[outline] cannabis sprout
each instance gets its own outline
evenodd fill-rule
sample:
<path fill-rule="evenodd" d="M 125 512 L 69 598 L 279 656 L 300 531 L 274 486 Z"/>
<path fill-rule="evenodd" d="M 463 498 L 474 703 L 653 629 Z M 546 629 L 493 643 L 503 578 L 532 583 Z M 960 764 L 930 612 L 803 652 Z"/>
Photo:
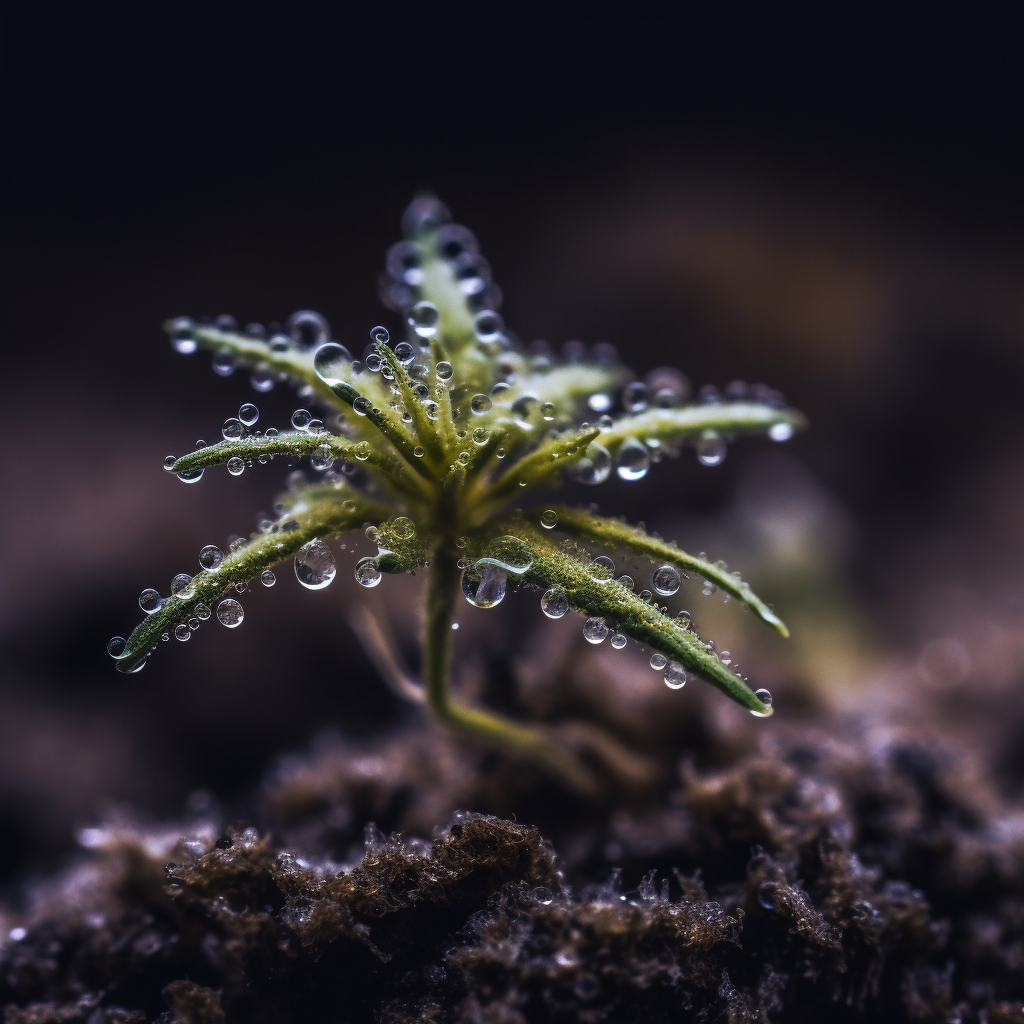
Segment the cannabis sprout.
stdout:
<path fill-rule="evenodd" d="M 450 642 L 459 594 L 478 608 L 494 608 L 512 586 L 538 589 L 544 615 L 559 619 L 572 609 L 583 614 L 585 640 L 621 648 L 631 639 L 651 651 L 650 664 L 676 689 L 695 673 L 759 717 L 772 713 L 769 691 L 752 689 L 729 662 L 695 634 L 687 611 L 673 618 L 659 601 L 676 593 L 688 572 L 703 577 L 705 594 L 721 589 L 786 636 L 786 626 L 737 574 L 622 521 L 570 507 L 511 508 L 531 489 L 555 487 L 564 477 L 595 486 L 612 477 L 640 481 L 651 465 L 692 445 L 703 465 L 718 465 L 734 435 L 760 433 L 784 442 L 804 421 L 766 386 L 730 385 L 724 397 L 709 387 L 691 402 L 688 382 L 679 372 L 662 368 L 637 381 L 608 346 L 568 345 L 560 361 L 542 348 L 524 349 L 499 316 L 500 294 L 475 238 L 434 198 L 414 200 L 402 219 L 406 238 L 388 251 L 382 289 L 387 306 L 404 314 L 406 337 L 393 343 L 385 327 L 376 327 L 359 358 L 331 337 L 325 319 L 308 310 L 293 315 L 285 331 L 269 334 L 258 324 L 240 331 L 230 316 L 206 323 L 180 317 L 165 325 L 178 352 L 212 351 L 214 371 L 224 376 L 244 367 L 260 393 L 285 380 L 298 386 L 300 399 L 323 415 L 296 409 L 289 430 L 255 429 L 259 411 L 249 402 L 223 424 L 223 440 L 165 462 L 165 469 L 190 484 L 220 463 L 234 476 L 276 457 L 307 459 L 320 480 L 310 485 L 300 472 L 253 538 L 233 541 L 227 554 L 211 544 L 199 551 L 200 572 L 174 576 L 167 598 L 148 588 L 139 599 L 146 617 L 127 640 L 116 636 L 107 647 L 122 673 L 139 672 L 161 639 L 185 639 L 211 616 L 229 628 L 243 622 L 243 607 L 233 595 L 254 580 L 274 584 L 273 566 L 291 558 L 300 584 L 315 590 L 330 584 L 337 566 L 326 539 L 361 529 L 379 550 L 355 564 L 355 579 L 364 587 L 376 587 L 384 575 L 427 570 L 421 693 L 438 720 L 458 730 L 512 748 L 585 785 L 586 775 L 573 757 L 547 734 L 452 700 L 449 685 Z M 649 584 L 620 574 L 608 552 L 622 552 L 655 564 Z"/>

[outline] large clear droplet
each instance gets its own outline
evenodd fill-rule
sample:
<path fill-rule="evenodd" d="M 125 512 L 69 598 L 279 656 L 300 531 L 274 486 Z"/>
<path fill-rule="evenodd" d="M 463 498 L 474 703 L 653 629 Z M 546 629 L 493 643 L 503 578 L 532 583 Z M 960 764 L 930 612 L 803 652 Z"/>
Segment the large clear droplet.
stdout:
<path fill-rule="evenodd" d="M 665 685 L 672 689 L 680 689 L 686 684 L 688 677 L 686 672 L 682 665 L 674 661 L 670 661 L 665 669 L 664 676 Z"/>
<path fill-rule="evenodd" d="M 199 551 L 199 562 L 202 568 L 212 572 L 217 570 L 223 562 L 224 556 L 223 551 L 218 547 L 214 545 L 206 545 Z"/>
<path fill-rule="evenodd" d="M 478 562 L 470 571 L 463 574 L 462 581 L 463 592 L 468 602 L 478 608 L 492 608 L 499 604 L 504 598 L 507 588 L 507 573 L 496 565 Z"/>
<path fill-rule="evenodd" d="M 500 340 L 504 329 L 504 322 L 500 314 L 491 310 L 481 310 L 474 318 L 474 330 L 479 341 L 486 343 L 492 343 Z"/>
<path fill-rule="evenodd" d="M 177 598 L 184 599 L 192 598 L 195 592 L 194 580 L 189 574 L 178 574 L 173 577 L 171 584 L 171 595 Z"/>
<path fill-rule="evenodd" d="M 181 623 L 175 626 L 174 631 L 175 638 L 180 641 L 187 641 L 191 636 L 191 632 L 187 625 L 183 623 Z"/>
<path fill-rule="evenodd" d="M 222 426 L 222 436 L 227 440 L 239 439 L 245 435 L 245 426 L 237 417 L 231 417 L 226 420 Z"/>
<path fill-rule="evenodd" d="M 304 349 L 309 349 L 322 345 L 328 341 L 330 331 L 327 322 L 323 316 L 311 310 L 301 310 L 291 315 L 286 324 L 287 332 L 295 344 Z"/>
<path fill-rule="evenodd" d="M 178 472 L 177 475 L 178 479 L 185 483 L 191 484 L 196 483 L 201 479 L 204 473 L 204 469 L 200 468 L 195 470 Z"/>
<path fill-rule="evenodd" d="M 371 588 L 376 586 L 381 582 L 382 575 L 377 565 L 376 558 L 368 556 L 360 559 L 355 565 L 354 574 L 356 580 L 362 587 Z"/>
<path fill-rule="evenodd" d="M 650 460 L 646 446 L 634 437 L 627 437 L 619 448 L 615 459 L 616 471 L 619 478 L 630 482 L 642 479 L 648 471 Z"/>
<path fill-rule="evenodd" d="M 436 336 L 439 319 L 439 310 L 432 302 L 422 301 L 415 304 L 410 311 L 409 322 L 416 334 L 421 338 L 428 339 Z"/>
<path fill-rule="evenodd" d="M 301 546 L 294 559 L 294 569 L 296 577 L 303 586 L 312 590 L 319 590 L 329 585 L 335 577 L 337 569 L 334 555 L 326 543 L 318 537 Z"/>
<path fill-rule="evenodd" d="M 115 636 L 108 642 L 107 649 L 107 654 L 113 658 L 118 659 L 125 656 L 127 648 L 127 642 L 124 637 Z"/>
<path fill-rule="evenodd" d="M 314 356 L 314 367 L 315 371 L 324 383 L 331 387 L 338 385 L 344 382 L 351 371 L 352 361 L 351 354 L 347 348 L 335 342 L 330 342 L 319 347 Z"/>
<path fill-rule="evenodd" d="M 216 608 L 216 615 L 219 622 L 223 625 L 229 628 L 235 628 L 242 623 L 244 616 L 244 611 L 241 604 L 236 600 L 232 598 L 225 598 L 219 602 Z"/>
<path fill-rule="evenodd" d="M 610 644 L 613 648 L 618 650 L 624 648 L 627 643 L 627 638 L 623 634 L 616 632 L 612 632 L 609 639 Z"/>
<path fill-rule="evenodd" d="M 767 710 L 763 712 L 751 710 L 751 714 L 755 717 L 765 718 L 771 716 L 774 712 L 772 705 L 773 699 L 769 690 L 762 688 L 755 691 L 755 695 L 762 704 L 766 706 Z"/>
<path fill-rule="evenodd" d="M 492 404 L 491 398 L 487 395 L 483 394 L 476 394 L 471 400 L 471 410 L 473 414 L 480 415 L 484 414 L 490 411 Z"/>
<path fill-rule="evenodd" d="M 250 427 L 256 423 L 259 417 L 259 410 L 253 403 L 245 403 L 239 408 L 238 418 L 246 427 Z"/>
<path fill-rule="evenodd" d="M 591 579 L 602 584 L 611 581 L 614 575 L 615 567 L 614 561 L 610 557 L 601 555 L 597 557 L 587 565 L 587 572 Z"/>
<path fill-rule="evenodd" d="M 230 475 L 236 476 L 241 475 L 245 469 L 245 462 L 240 458 L 236 456 L 229 459 L 226 464 L 226 467 Z"/>
<path fill-rule="evenodd" d="M 439 361 L 436 365 L 435 370 L 435 374 L 438 380 L 445 381 L 451 379 L 454 371 L 451 363 L 447 361 Z"/>
<path fill-rule="evenodd" d="M 656 652 L 651 655 L 650 662 L 651 668 L 657 671 L 661 671 L 666 667 L 668 660 L 664 655 L 659 652 Z"/>
<path fill-rule="evenodd" d="M 609 629 L 602 618 L 598 617 L 590 617 L 584 622 L 583 633 L 586 640 L 593 644 L 600 644 L 609 635 Z"/>
<path fill-rule="evenodd" d="M 557 586 L 551 588 L 544 593 L 541 599 L 541 607 L 544 614 L 550 619 L 558 619 L 564 616 L 569 610 L 569 603 L 567 595 L 563 589 Z"/>
<path fill-rule="evenodd" d="M 407 366 L 411 364 L 415 356 L 415 349 L 409 342 L 401 341 L 394 346 L 394 356 L 403 366 Z"/>
<path fill-rule="evenodd" d="M 577 481 L 590 485 L 596 485 L 605 482 L 610 475 L 612 463 L 611 455 L 605 447 L 595 441 L 590 443 L 586 450 L 584 457 L 577 462 L 572 470 L 572 474 Z"/>
<path fill-rule="evenodd" d="M 267 569 L 262 572 L 260 577 L 262 585 L 269 588 L 275 585 L 276 581 L 276 577 L 273 571 L 269 569 Z"/>
<path fill-rule="evenodd" d="M 407 540 L 414 536 L 416 532 L 416 528 L 414 523 L 409 517 L 399 516 L 394 519 L 391 524 L 391 530 L 396 539 L 403 540 Z"/>
<path fill-rule="evenodd" d="M 162 605 L 162 599 L 159 592 L 151 588 L 147 588 L 142 591 L 139 598 L 139 604 L 141 609 L 148 615 L 152 614 L 158 611 Z"/>
<path fill-rule="evenodd" d="M 671 596 L 678 592 L 681 584 L 680 573 L 673 566 L 665 564 L 655 571 L 652 581 L 655 591 L 662 596 Z"/>
<path fill-rule="evenodd" d="M 550 509 L 543 512 L 540 517 L 540 521 L 542 526 L 547 529 L 552 529 L 558 524 L 558 516 L 556 511 Z"/>

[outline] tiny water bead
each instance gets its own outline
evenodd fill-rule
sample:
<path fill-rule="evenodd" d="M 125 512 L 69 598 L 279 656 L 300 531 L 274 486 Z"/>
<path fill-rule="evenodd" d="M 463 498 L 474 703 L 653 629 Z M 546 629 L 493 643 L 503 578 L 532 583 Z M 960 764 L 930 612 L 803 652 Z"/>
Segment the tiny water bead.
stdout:
<path fill-rule="evenodd" d="M 150 587 L 142 591 L 139 598 L 139 607 L 148 615 L 152 614 L 158 611 L 162 605 L 162 599 L 159 593 Z"/>
<path fill-rule="evenodd" d="M 238 414 L 238 419 L 247 427 L 253 426 L 257 421 L 259 417 L 259 410 L 253 403 L 245 403 L 240 408 Z"/>
<path fill-rule="evenodd" d="M 414 305 L 410 311 L 408 321 L 419 338 L 430 339 L 436 336 L 439 319 L 439 310 L 434 304 L 428 301 L 420 301 Z"/>
<path fill-rule="evenodd" d="M 169 455 L 165 457 L 163 464 L 164 469 L 168 471 L 172 470 L 177 460 L 175 456 Z"/>
<path fill-rule="evenodd" d="M 454 371 L 451 363 L 443 360 L 437 363 L 435 369 L 436 378 L 442 381 L 447 381 L 451 379 Z"/>
<path fill-rule="evenodd" d="M 261 573 L 260 579 L 263 586 L 268 588 L 273 586 L 276 582 L 276 577 L 273 571 L 268 568 Z"/>
<path fill-rule="evenodd" d="M 692 616 L 687 610 L 682 610 L 677 613 L 676 620 L 679 626 L 684 629 L 689 629 L 692 621 Z"/>
<path fill-rule="evenodd" d="M 662 596 L 671 596 L 678 592 L 681 584 L 680 573 L 673 566 L 666 564 L 657 569 L 653 575 L 652 580 L 655 591 Z"/>
<path fill-rule="evenodd" d="M 478 427 L 473 430 L 472 437 L 473 442 L 477 445 L 482 445 L 486 443 L 490 436 L 490 432 L 485 427 Z"/>
<path fill-rule="evenodd" d="M 558 516 L 556 511 L 550 509 L 543 512 L 540 517 L 540 521 L 542 526 L 547 529 L 552 529 L 558 524 Z"/>
<path fill-rule="evenodd" d="M 297 430 L 306 430 L 309 424 L 312 420 L 312 416 L 310 412 L 302 407 L 294 410 L 290 418 L 291 425 Z"/>
<path fill-rule="evenodd" d="M 651 655 L 650 662 L 651 668 L 657 671 L 662 671 L 667 664 L 668 660 L 664 655 L 658 652 Z"/>
<path fill-rule="evenodd" d="M 649 390 L 646 384 L 640 381 L 634 381 L 626 386 L 622 394 L 622 404 L 624 409 L 631 414 L 641 413 L 647 406 L 649 398 Z"/>
<path fill-rule="evenodd" d="M 330 446 L 325 444 L 315 450 L 310 456 L 310 460 L 312 468 L 318 471 L 323 472 L 331 468 L 335 461 L 333 452 Z"/>
<path fill-rule="evenodd" d="M 621 575 L 617 581 L 622 586 L 630 591 L 634 590 L 635 583 L 632 577 L 628 575 Z"/>
<path fill-rule="evenodd" d="M 110 657 L 118 659 L 125 655 L 127 648 L 127 642 L 125 638 L 119 636 L 115 636 L 107 643 L 107 652 Z"/>
<path fill-rule="evenodd" d="M 768 435 L 771 440 L 777 442 L 784 442 L 790 440 L 794 433 L 792 425 L 787 422 L 781 422 L 772 425 L 769 429 Z"/>
<path fill-rule="evenodd" d="M 607 448 L 594 441 L 589 444 L 582 459 L 576 462 L 572 474 L 577 481 L 590 485 L 597 485 L 606 481 L 610 475 L 612 463 L 611 456 Z"/>
<path fill-rule="evenodd" d="M 469 463 L 471 457 L 469 452 L 465 451 L 461 451 L 457 456 L 457 460 L 461 465 L 465 465 Z"/>
<path fill-rule="evenodd" d="M 397 539 L 402 540 L 406 540 L 410 539 L 416 534 L 416 528 L 414 523 L 409 517 L 400 516 L 393 520 L 391 526 L 392 532 Z"/>
<path fill-rule="evenodd" d="M 549 422 L 555 419 L 557 412 L 555 404 L 549 401 L 543 403 L 541 407 L 541 414 L 543 419 Z"/>
<path fill-rule="evenodd" d="M 626 438 L 621 445 L 615 457 L 616 472 L 619 478 L 628 482 L 640 480 L 646 475 L 650 464 L 650 458 L 646 446 L 632 436 Z"/>
<path fill-rule="evenodd" d="M 174 632 L 175 638 L 180 641 L 187 641 L 191 636 L 191 632 L 186 624 L 181 624 L 175 625 Z"/>
<path fill-rule="evenodd" d="M 627 639 L 623 634 L 616 632 L 612 632 L 609 639 L 611 646 L 615 649 L 621 649 L 625 647 L 627 643 Z"/>
<path fill-rule="evenodd" d="M 224 598 L 216 605 L 216 615 L 219 622 L 223 625 L 229 628 L 235 628 L 242 623 L 244 616 L 244 611 L 241 604 L 236 600 L 232 598 Z"/>
<path fill-rule="evenodd" d="M 353 448 L 352 451 L 355 458 L 360 461 L 366 461 L 371 455 L 372 449 L 368 441 L 359 441 Z"/>
<path fill-rule="evenodd" d="M 299 583 L 311 590 L 319 590 L 329 585 L 335 577 L 337 569 L 334 555 L 326 543 L 318 537 L 301 546 L 294 559 L 294 571 Z"/>
<path fill-rule="evenodd" d="M 476 607 L 485 609 L 497 606 L 503 599 L 507 590 L 507 573 L 496 565 L 479 562 L 462 575 L 462 590 L 468 602 Z"/>
<path fill-rule="evenodd" d="M 192 577 L 187 574 L 178 574 L 173 577 L 171 584 L 171 592 L 172 596 L 182 599 L 187 599 L 194 596 L 195 590 L 194 581 Z"/>
<path fill-rule="evenodd" d="M 686 684 L 688 677 L 686 672 L 682 665 L 674 661 L 670 661 L 666 666 L 664 672 L 664 680 L 666 685 L 671 689 L 680 689 Z"/>
<path fill-rule="evenodd" d="M 603 619 L 599 617 L 590 617 L 585 620 L 583 630 L 583 634 L 586 640 L 593 644 L 600 644 L 609 635 L 609 628 L 605 623 Z"/>
<path fill-rule="evenodd" d="M 234 456 L 227 461 L 226 466 L 227 470 L 231 475 L 236 476 L 241 475 L 245 469 L 245 463 L 241 458 Z"/>
<path fill-rule="evenodd" d="M 367 416 L 372 408 L 372 403 L 364 396 L 360 395 L 355 398 L 352 405 L 354 412 L 359 416 Z"/>
<path fill-rule="evenodd" d="M 219 568 L 224 559 L 223 551 L 215 545 L 206 545 L 199 551 L 199 563 L 202 568 L 208 571 L 213 572 Z"/>
<path fill-rule="evenodd" d="M 492 402 L 489 396 L 481 393 L 473 396 L 471 400 L 470 407 L 473 414 L 478 415 L 482 415 L 490 411 L 492 407 Z"/>
<path fill-rule="evenodd" d="M 541 599 L 541 607 L 544 614 L 550 619 L 558 619 L 564 616 L 569 610 L 569 604 L 568 597 L 564 590 L 559 587 L 552 587 L 545 592 Z"/>
<path fill-rule="evenodd" d="M 241 420 L 235 417 L 229 417 L 223 424 L 221 429 L 222 435 L 225 440 L 234 440 L 242 438 L 245 433 L 245 427 Z"/>
<path fill-rule="evenodd" d="M 201 621 L 207 621 L 212 615 L 212 611 L 208 605 L 204 603 L 200 603 L 195 606 L 195 613 L 197 618 Z"/>
<path fill-rule="evenodd" d="M 702 465 L 712 467 L 722 463 L 726 455 L 727 447 L 725 441 L 714 432 L 708 431 L 701 437 L 696 446 L 696 452 L 698 460 Z"/>
<path fill-rule="evenodd" d="M 499 341 L 504 330 L 504 322 L 500 314 L 491 310 L 481 310 L 474 318 L 474 330 L 478 339 L 482 342 L 491 343 Z"/>
<path fill-rule="evenodd" d="M 330 330 L 326 320 L 322 315 L 311 310 L 302 310 L 291 315 L 286 324 L 286 329 L 289 336 L 295 344 L 304 349 L 310 349 L 323 344 L 328 341 Z"/>
<path fill-rule="evenodd" d="M 755 696 L 762 704 L 766 706 L 767 710 L 763 712 L 754 710 L 751 710 L 751 714 L 755 717 L 765 718 L 773 714 L 773 700 L 772 695 L 769 690 L 762 688 L 755 691 Z"/>
<path fill-rule="evenodd" d="M 414 457 L 419 458 L 423 458 L 425 451 L 422 446 L 414 446 L 413 453 Z"/>
<path fill-rule="evenodd" d="M 609 556 L 598 556 L 587 565 L 587 573 L 595 582 L 604 583 L 611 581 L 614 575 L 615 567 L 614 561 Z"/>
<path fill-rule="evenodd" d="M 314 370 L 323 382 L 331 388 L 344 382 L 346 375 L 350 373 L 352 368 L 352 357 L 348 349 L 336 342 L 330 342 L 319 347 L 314 356 Z"/>
<path fill-rule="evenodd" d="M 382 575 L 374 557 L 367 556 L 358 560 L 354 568 L 354 576 L 357 582 L 363 587 L 370 588 L 377 586 L 381 582 Z"/>

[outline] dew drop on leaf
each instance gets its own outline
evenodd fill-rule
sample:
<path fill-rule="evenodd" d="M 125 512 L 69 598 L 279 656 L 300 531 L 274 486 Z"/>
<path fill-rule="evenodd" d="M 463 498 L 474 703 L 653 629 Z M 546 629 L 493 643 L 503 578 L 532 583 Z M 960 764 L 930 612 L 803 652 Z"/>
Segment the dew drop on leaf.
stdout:
<path fill-rule="evenodd" d="M 429 339 L 436 336 L 439 317 L 439 310 L 432 302 L 422 301 L 415 304 L 410 311 L 408 320 L 414 331 L 420 338 Z"/>
<path fill-rule="evenodd" d="M 557 410 L 555 404 L 549 401 L 543 403 L 541 407 L 541 414 L 543 419 L 548 422 L 552 421 L 556 418 Z"/>
<path fill-rule="evenodd" d="M 368 441 L 363 440 L 357 443 L 353 449 L 353 454 L 356 459 L 360 461 L 365 461 L 369 458 L 372 449 Z"/>
<path fill-rule="evenodd" d="M 222 349 L 215 353 L 212 360 L 212 367 L 215 373 L 219 376 L 228 376 L 235 372 L 236 366 L 235 358 L 232 352 L 227 349 Z"/>
<path fill-rule="evenodd" d="M 238 419 L 247 427 L 254 425 L 257 421 L 259 417 L 259 410 L 253 403 L 245 403 L 240 408 L 238 414 Z"/>
<path fill-rule="evenodd" d="M 540 521 L 542 526 L 547 529 L 552 529 L 558 524 L 558 516 L 555 511 L 550 509 L 545 511 L 541 514 Z"/>
<path fill-rule="evenodd" d="M 595 412 L 602 413 L 606 412 L 611 408 L 612 402 L 610 396 L 603 392 L 596 392 L 588 397 L 587 403 L 589 408 Z"/>
<path fill-rule="evenodd" d="M 261 363 L 256 366 L 250 376 L 250 384 L 257 392 L 264 393 L 270 391 L 275 385 L 276 381 L 273 369 L 267 363 Z"/>
<path fill-rule="evenodd" d="M 110 657 L 118 659 L 125 655 L 127 648 L 127 642 L 124 637 L 115 636 L 107 643 L 107 652 Z"/>
<path fill-rule="evenodd" d="M 165 457 L 163 464 L 164 469 L 168 471 L 172 470 L 177 460 L 175 456 L 169 455 Z"/>
<path fill-rule="evenodd" d="M 347 374 L 351 373 L 352 361 L 351 354 L 348 349 L 336 342 L 331 342 L 319 346 L 314 356 L 314 370 L 323 382 L 330 387 L 343 383 Z"/>
<path fill-rule="evenodd" d="M 425 454 L 424 450 L 422 446 L 416 446 L 413 450 L 413 455 L 417 458 L 422 458 Z"/>
<path fill-rule="evenodd" d="M 372 403 L 365 396 L 359 395 L 353 401 L 352 406 L 355 413 L 360 416 L 366 416 L 370 411 L 372 407 Z"/>
<path fill-rule="evenodd" d="M 227 462 L 226 467 L 229 473 L 234 476 L 240 475 L 244 472 L 245 464 L 241 458 L 236 456 L 231 458 Z"/>
<path fill-rule="evenodd" d="M 679 626 L 684 629 L 689 629 L 692 619 L 691 615 L 687 610 L 682 610 L 676 615 L 676 620 Z"/>
<path fill-rule="evenodd" d="M 139 598 L 139 603 L 140 607 L 147 615 L 152 614 L 158 611 L 162 604 L 162 599 L 159 593 L 150 587 L 142 591 Z"/>
<path fill-rule="evenodd" d="M 666 564 L 657 569 L 653 575 L 652 581 L 655 591 L 662 596 L 671 596 L 678 592 L 681 582 L 680 573 L 672 566 Z"/>
<path fill-rule="evenodd" d="M 602 618 L 598 617 L 590 617 L 585 620 L 583 630 L 583 634 L 586 640 L 593 644 L 600 644 L 609 635 L 609 629 Z"/>
<path fill-rule="evenodd" d="M 241 438 L 245 432 L 244 424 L 237 417 L 230 417 L 222 424 L 222 436 L 227 440 L 233 440 Z"/>
<path fill-rule="evenodd" d="M 634 437 L 627 437 L 623 442 L 618 451 L 615 458 L 616 472 L 619 478 L 628 482 L 640 480 L 646 475 L 650 463 L 650 459 L 646 446 Z"/>
<path fill-rule="evenodd" d="M 373 328 L 370 333 L 371 341 L 378 344 L 387 345 L 390 339 L 390 335 L 386 327 L 378 325 Z"/>
<path fill-rule="evenodd" d="M 261 574 L 260 578 L 262 585 L 269 588 L 273 586 L 276 582 L 276 577 L 273 571 L 269 569 L 265 569 Z"/>
<path fill-rule="evenodd" d="M 606 481 L 610 475 L 612 462 L 611 455 L 607 449 L 595 441 L 590 443 L 587 448 L 584 457 L 577 462 L 573 468 L 572 474 L 577 481 L 590 485 L 597 485 Z"/>
<path fill-rule="evenodd" d="M 219 602 L 216 608 L 216 615 L 219 622 L 223 625 L 229 628 L 234 628 L 238 626 L 242 623 L 244 616 L 244 611 L 241 604 L 236 600 L 232 598 L 225 598 Z"/>
<path fill-rule="evenodd" d="M 179 480 L 189 484 L 196 483 L 203 477 L 204 469 L 200 468 L 195 470 L 180 472 L 176 474 Z"/>
<path fill-rule="evenodd" d="M 760 702 L 766 706 L 767 710 L 763 712 L 751 710 L 751 714 L 755 717 L 765 718 L 773 714 L 773 710 L 772 706 L 773 700 L 772 696 L 769 690 L 762 688 L 755 691 L 755 695 Z"/>
<path fill-rule="evenodd" d="M 769 429 L 768 435 L 771 440 L 777 442 L 785 442 L 792 438 L 794 432 L 791 424 L 787 422 L 781 422 L 772 425 Z"/>
<path fill-rule="evenodd" d="M 192 577 L 185 573 L 174 575 L 171 584 L 171 595 L 177 598 L 186 599 L 191 598 L 195 592 L 194 581 Z"/>
<path fill-rule="evenodd" d="M 472 569 L 464 573 L 462 579 L 462 590 L 468 602 L 478 608 L 491 608 L 497 606 L 504 598 L 507 588 L 507 573 L 497 566 L 487 563 L 477 563 Z"/>
<path fill-rule="evenodd" d="M 586 570 L 591 579 L 602 584 L 611 581 L 614 575 L 615 567 L 614 562 L 610 557 L 601 555 L 597 557 L 587 565 Z"/>
<path fill-rule="evenodd" d="M 415 525 L 411 519 L 407 517 L 401 516 L 394 519 L 391 525 L 392 531 L 395 537 L 400 540 L 407 540 L 413 537 L 416 531 Z"/>
<path fill-rule="evenodd" d="M 492 406 L 492 402 L 489 396 L 481 393 L 473 396 L 471 400 L 471 412 L 476 415 L 481 415 L 489 412 Z"/>
<path fill-rule="evenodd" d="M 559 587 L 552 587 L 545 592 L 541 599 L 541 607 L 543 612 L 548 618 L 555 619 L 563 617 L 569 611 L 569 602 L 565 591 Z"/>
<path fill-rule="evenodd" d="M 176 639 L 180 641 L 187 641 L 191 636 L 191 632 L 186 624 L 182 623 L 176 625 L 173 632 Z"/>
<path fill-rule="evenodd" d="M 621 649 L 625 647 L 628 639 L 622 634 L 617 632 L 612 632 L 609 639 L 611 646 L 615 649 Z"/>
<path fill-rule="evenodd" d="M 453 372 L 453 368 L 451 363 L 447 361 L 440 361 L 436 364 L 435 373 L 438 380 L 445 381 L 451 379 Z"/>
<path fill-rule="evenodd" d="M 354 570 L 354 576 L 356 580 L 361 586 L 369 588 L 375 587 L 380 583 L 382 575 L 378 567 L 374 557 L 368 556 L 360 559 L 356 564 Z"/>
<path fill-rule="evenodd" d="M 319 590 L 329 585 L 335 577 L 337 571 L 335 557 L 326 543 L 319 538 L 315 538 L 301 547 L 294 558 L 294 569 L 296 577 L 303 586 L 312 590 Z"/>
<path fill-rule="evenodd" d="M 664 672 L 664 679 L 666 686 L 672 689 L 681 689 L 686 683 L 688 678 L 685 669 L 678 662 L 670 661 L 667 665 Z"/>
<path fill-rule="evenodd" d="M 301 348 L 310 349 L 323 344 L 329 339 L 329 327 L 324 317 L 315 311 L 309 310 L 300 310 L 290 316 L 286 324 L 286 329 L 293 342 Z"/>
<path fill-rule="evenodd" d="M 491 310 L 481 310 L 474 318 L 474 330 L 478 339 L 482 342 L 489 343 L 499 341 L 504 329 L 504 322 L 500 314 Z"/>
<path fill-rule="evenodd" d="M 224 556 L 223 551 L 215 545 L 206 545 L 199 551 L 199 564 L 204 569 L 212 572 L 217 570 L 223 562 Z"/>

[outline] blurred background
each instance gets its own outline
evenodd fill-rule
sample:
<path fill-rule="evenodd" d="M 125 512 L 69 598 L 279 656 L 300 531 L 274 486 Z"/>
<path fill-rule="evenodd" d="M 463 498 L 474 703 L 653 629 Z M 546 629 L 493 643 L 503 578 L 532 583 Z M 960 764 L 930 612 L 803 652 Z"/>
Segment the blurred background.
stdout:
<path fill-rule="evenodd" d="M 206 357 L 175 355 L 160 328 L 168 316 L 233 314 L 243 323 L 281 321 L 301 307 L 323 312 L 339 341 L 360 348 L 373 325 L 401 326 L 377 299 L 377 279 L 403 209 L 418 189 L 433 189 L 477 235 L 505 294 L 504 319 L 525 340 L 611 342 L 640 375 L 664 363 L 681 367 L 696 385 L 765 380 L 810 416 L 811 430 L 786 445 L 741 441 L 714 470 L 689 457 L 655 467 L 644 482 L 568 495 L 631 517 L 741 570 L 794 627 L 789 645 L 760 634 L 733 604 L 682 593 L 702 632 L 730 648 L 757 684 L 886 710 L 945 701 L 981 744 L 994 725 L 965 711 L 980 701 L 1019 739 L 1024 668 L 1024 245 L 1021 5 L 659 8 L 652 6 L 452 4 L 334 9 L 324 4 L 37 5 L 4 13 L 2 206 L 5 333 L 0 391 L 1 470 L 8 515 L 0 550 L 0 883 L 51 870 L 72 849 L 76 830 L 121 803 L 161 817 L 207 797 L 240 802 L 281 754 L 305 748 L 326 730 L 360 742 L 411 714 L 378 680 L 346 621 L 357 588 L 345 566 L 327 592 L 305 592 L 284 569 L 274 590 L 247 596 L 242 630 L 202 629 L 188 645 L 168 644 L 137 677 L 115 673 L 104 645 L 138 621 L 137 593 L 193 568 L 199 547 L 251 531 L 284 479 L 274 465 L 234 479 L 216 471 L 187 489 L 161 469 L 164 455 L 185 453 L 249 399 L 261 408 L 261 426 L 285 424 L 296 399 L 286 387 L 256 397 L 243 377 L 216 378 Z M 514 595 L 498 613 L 467 609 L 460 638 L 469 659 L 514 660 L 535 631 L 569 627 L 537 621 L 535 595 Z M 393 627 L 409 655 L 418 631 L 413 581 L 384 580 Z M 1007 743 L 1006 775 L 1011 790 L 1024 775 L 1020 743 Z"/>

